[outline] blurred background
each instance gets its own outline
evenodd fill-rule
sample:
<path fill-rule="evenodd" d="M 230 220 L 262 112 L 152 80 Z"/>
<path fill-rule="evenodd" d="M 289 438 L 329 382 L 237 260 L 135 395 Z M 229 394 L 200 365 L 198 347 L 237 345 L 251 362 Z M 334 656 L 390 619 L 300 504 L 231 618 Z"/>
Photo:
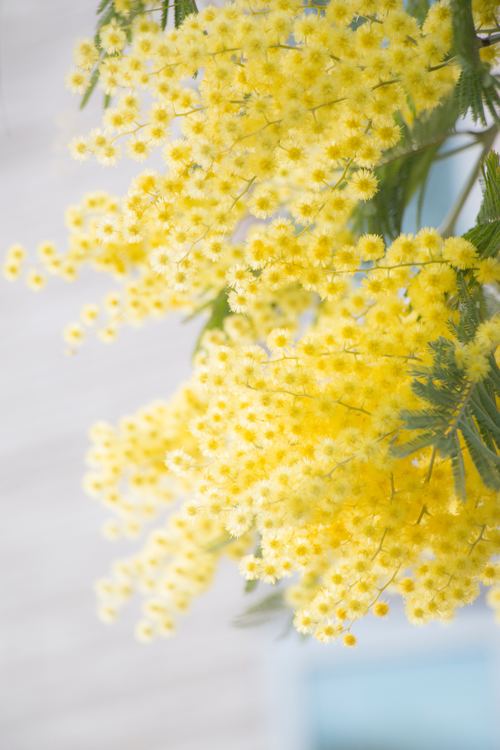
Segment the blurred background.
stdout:
<path fill-rule="evenodd" d="M 199 323 L 183 324 L 175 317 L 134 330 L 124 330 L 112 347 L 90 339 L 76 356 L 67 357 L 60 333 L 66 323 L 75 319 L 83 303 L 99 299 L 107 284 L 90 275 L 75 286 L 56 280 L 41 294 L 1 281 L 0 291 L 0 750 L 321 750 L 498 750 L 500 746 L 499 644 L 491 614 L 480 604 L 463 612 L 453 625 L 411 629 L 397 609 L 388 622 L 368 621 L 358 631 L 360 645 L 355 651 L 300 642 L 294 635 L 282 639 L 283 621 L 252 630 L 236 629 L 230 622 L 250 603 L 233 568 L 222 568 L 214 589 L 197 603 L 174 640 L 139 646 L 132 634 L 135 611 L 110 628 L 96 619 L 93 586 L 119 552 L 98 534 L 104 513 L 80 489 L 88 427 L 99 418 L 112 421 L 150 401 L 170 395 L 189 372 L 191 350 Z M 33 251 L 40 240 L 49 239 L 65 246 L 64 209 L 88 190 L 102 188 L 122 193 L 138 166 L 124 163 L 113 170 L 71 161 L 66 149 L 69 139 L 96 124 L 100 102 L 96 101 L 83 113 L 64 86 L 74 40 L 92 34 L 97 0 L 0 0 L 0 246 L 19 241 Z M 467 168 L 467 156 L 436 176 L 427 221 L 440 223 L 444 198 L 456 189 Z M 477 195 L 467 205 L 472 219 Z"/>

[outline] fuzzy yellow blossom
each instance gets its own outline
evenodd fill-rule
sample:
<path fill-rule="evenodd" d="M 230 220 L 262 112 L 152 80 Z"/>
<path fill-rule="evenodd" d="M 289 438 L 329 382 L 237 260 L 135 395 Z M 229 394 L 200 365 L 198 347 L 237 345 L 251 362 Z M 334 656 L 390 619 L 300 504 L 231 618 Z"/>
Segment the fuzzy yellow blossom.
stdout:
<path fill-rule="evenodd" d="M 498 314 L 491 319 L 480 325 L 473 340 L 466 345 L 459 351 L 460 365 L 466 372 L 469 379 L 473 382 L 477 382 L 481 380 L 486 376 L 490 369 L 490 358 L 500 344 L 500 315 Z"/>
<path fill-rule="evenodd" d="M 351 31 L 352 20 L 365 11 L 363 2 L 337 3 L 313 12 L 298 2 L 258 2 L 258 6 L 239 0 L 219 8 L 209 7 L 187 18 L 179 29 L 163 31 L 150 14 L 139 15 L 131 21 L 131 43 L 126 48 L 123 28 L 115 19 L 100 30 L 100 44 L 108 54 L 97 63 L 95 46 L 86 39 L 75 48 L 76 72 L 85 77 L 94 63 L 100 67 L 98 85 L 114 99 L 104 116 L 103 128 L 71 142 L 71 151 L 78 160 L 93 154 L 101 164 L 115 164 L 122 152 L 140 163 L 156 150 L 163 158 L 167 171 L 149 169 L 136 176 L 125 196 L 90 195 L 71 210 L 69 248 L 63 257 L 77 275 L 85 264 L 120 278 L 123 313 L 118 324 L 141 320 L 181 308 L 192 311 L 216 296 L 226 286 L 234 289 L 228 300 L 233 312 L 250 313 L 269 295 L 297 287 L 325 298 L 336 297 L 339 279 L 332 276 L 338 268 L 345 271 L 356 262 L 347 258 L 350 239 L 345 225 L 358 202 L 370 199 L 378 189 L 374 169 L 402 134 L 395 122 L 396 113 L 409 120 L 432 109 L 450 92 L 459 74 L 453 61 L 445 62 L 451 43 L 449 7 L 445 1 L 434 4 L 422 28 L 403 8 L 403 3 L 384 3 L 369 12 L 370 21 Z M 249 215 L 268 223 L 241 235 L 242 218 Z M 236 287 L 233 274 L 240 267 L 248 269 L 247 277 Z M 103 232 L 102 220 L 113 217 L 113 232 Z M 376 258 L 376 243 L 365 249 L 364 259 Z M 60 268 L 49 263 L 48 274 L 60 274 Z M 126 4 L 115 7 L 119 14 L 128 12 Z M 204 73 L 194 81 L 192 77 L 199 69 Z M 172 128 L 179 136 L 171 141 Z"/>
<path fill-rule="evenodd" d="M 104 51 L 109 54 L 117 53 L 122 51 L 127 41 L 125 32 L 116 22 L 112 22 L 102 27 L 99 36 L 100 44 Z"/>
<path fill-rule="evenodd" d="M 443 247 L 443 257 L 447 260 L 454 266 L 459 269 L 465 269 L 473 266 L 477 257 L 475 247 L 468 241 L 459 237 L 454 237 L 446 240 Z"/>
<path fill-rule="evenodd" d="M 402 429 L 400 409 L 417 409 L 418 401 L 410 386 L 409 364 L 427 357 L 427 341 L 450 334 L 449 323 L 454 313 L 444 305 L 455 273 L 425 229 L 415 237 L 405 236 L 421 264 L 403 287 L 389 283 L 399 267 L 389 261 L 391 249 L 367 271 L 367 280 L 377 274 L 382 282 L 377 293 L 362 294 L 348 271 L 346 288 L 338 299 L 320 306 L 315 324 L 302 336 L 291 328 L 275 328 L 260 347 L 255 345 L 251 317 L 227 317 L 223 331 L 206 332 L 192 381 L 168 404 L 153 405 L 116 429 L 99 427 L 95 434 L 88 485 L 117 516 L 126 536 L 130 513 L 140 524 L 149 504 L 152 515 L 162 511 L 161 488 L 169 487 L 169 498 L 181 494 L 189 498 L 149 537 L 140 553 L 119 563 L 120 574 L 110 576 L 110 590 L 101 594 L 102 606 L 119 608 L 125 599 L 116 592 L 121 580 L 127 582 L 130 597 L 135 590 L 159 599 L 175 621 L 192 599 L 209 585 L 220 556 L 237 557 L 242 575 L 249 581 L 283 582 L 297 629 L 326 643 L 339 638 L 349 647 L 357 643 L 351 628 L 365 615 L 387 616 L 390 608 L 382 597 L 387 591 L 403 595 L 409 620 L 416 623 L 452 617 L 456 609 L 476 599 L 482 584 L 490 585 L 491 558 L 500 550 L 498 493 L 485 487 L 472 465 L 467 465 L 467 504 L 457 500 L 450 461 L 444 457 L 432 459 L 428 447 L 405 459 L 392 454 L 391 445 Z M 498 318 L 482 323 L 470 348 L 489 355 L 498 344 Z M 140 486 L 131 493 L 121 483 L 133 465 L 139 467 Z M 144 483 L 149 501 L 131 505 L 130 496 L 139 497 Z M 446 312 L 446 318 L 435 317 L 429 298 Z M 360 258 L 367 241 L 362 237 L 352 252 Z M 154 635 L 162 635 L 155 618 L 146 616 Z M 360 317 L 358 299 L 365 304 Z"/>
<path fill-rule="evenodd" d="M 20 276 L 23 269 L 23 265 L 26 255 L 25 249 L 20 244 L 13 244 L 7 251 L 4 263 L 3 270 L 4 277 L 9 281 L 16 281 Z"/>
<path fill-rule="evenodd" d="M 80 324 L 74 323 L 67 326 L 64 331 L 64 338 L 67 343 L 74 346 L 79 346 L 82 342 L 84 337 L 84 333 L 83 329 Z"/>
<path fill-rule="evenodd" d="M 454 333 L 460 316 L 453 302 L 465 274 L 476 283 L 489 283 L 497 274 L 496 261 L 480 258 L 475 246 L 461 237 L 442 238 L 434 228 L 399 236 L 389 246 L 375 233 L 355 237 L 351 224 L 353 212 L 379 189 L 375 170 L 416 117 L 426 117 L 452 90 L 460 72 L 453 56 L 449 3 L 434 2 L 421 26 L 397 0 L 351 0 L 312 7 L 295 0 L 241 0 L 189 16 L 178 29 L 163 31 L 149 12 L 132 18 L 129 44 L 121 24 L 131 17 L 132 2 L 113 0 L 119 18 L 99 30 L 103 58 L 91 40 L 78 44 L 70 86 L 79 90 L 97 64 L 101 89 L 113 100 L 100 127 L 71 143 L 72 155 L 112 165 L 124 154 L 141 163 L 153 154 L 159 167 L 143 166 L 123 196 L 92 192 L 67 210 L 68 249 L 61 255 L 47 242 L 39 257 L 46 273 L 72 281 L 86 265 L 113 278 L 118 286 L 98 304 L 85 305 L 80 320 L 65 330 L 66 342 L 79 345 L 88 326 L 99 320 L 98 338 L 112 342 L 122 324 L 134 324 L 181 309 L 192 312 L 228 300 L 224 323 L 205 332 L 196 355 L 193 375 L 169 402 L 157 402 L 112 426 L 101 422 L 92 429 L 85 489 L 110 511 L 103 532 L 110 539 L 145 537 L 136 553 L 115 562 L 109 576 L 98 584 L 99 616 L 110 622 L 135 594 L 144 599 L 136 634 L 141 641 L 170 636 L 195 597 L 210 587 L 221 557 L 230 557 L 248 582 L 280 586 L 297 630 L 324 643 L 339 640 L 349 647 L 356 646 L 355 625 L 365 615 L 387 616 L 387 594 L 401 595 L 411 623 L 450 619 L 459 608 L 477 599 L 482 585 L 491 586 L 490 603 L 500 611 L 500 597 L 493 559 L 500 551 L 498 494 L 484 484 L 466 453 L 467 503 L 458 498 L 450 460 L 426 446 L 403 458 L 392 449 L 404 431 L 401 413 L 422 406 L 411 386 L 413 366 L 430 363 L 429 342 L 441 337 L 453 343 L 457 364 L 471 388 L 488 373 L 499 338 L 497 318 L 483 323 L 465 345 Z M 477 22 L 491 24 L 491 2 L 474 2 Z M 10 255 L 4 273 L 14 279 L 21 259 Z M 32 270 L 27 282 L 37 289 L 46 277 Z"/>
<path fill-rule="evenodd" d="M 43 274 L 33 269 L 29 271 L 27 278 L 27 285 L 32 289 L 36 291 L 41 289 L 45 286 L 46 278 Z"/>

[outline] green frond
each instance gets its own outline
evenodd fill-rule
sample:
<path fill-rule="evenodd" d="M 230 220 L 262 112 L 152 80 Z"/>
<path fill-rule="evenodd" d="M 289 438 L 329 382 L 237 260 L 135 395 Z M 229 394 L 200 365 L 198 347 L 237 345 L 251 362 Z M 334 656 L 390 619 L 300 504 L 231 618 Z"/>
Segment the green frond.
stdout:
<path fill-rule="evenodd" d="M 222 329 L 225 318 L 231 314 L 228 301 L 227 290 L 223 289 L 219 293 L 209 304 L 210 314 L 207 321 L 200 332 L 194 348 L 193 355 L 196 354 L 202 344 L 203 336 L 207 330 Z"/>
<path fill-rule="evenodd" d="M 409 429 L 421 429 L 426 430 L 433 429 L 440 423 L 442 416 L 438 409 L 425 409 L 420 411 L 415 411 L 403 410 L 400 415 Z"/>
<path fill-rule="evenodd" d="M 430 7 L 430 3 L 429 0 L 409 0 L 406 4 L 406 11 L 416 18 L 421 25 L 426 17 Z"/>
<path fill-rule="evenodd" d="M 481 287 L 470 272 L 457 271 L 457 292 L 450 304 L 459 313 L 457 322 L 450 326 L 456 340 L 440 337 L 428 344 L 432 354 L 432 363 L 428 366 L 421 366 L 413 369 L 412 390 L 424 403 L 421 409 L 401 411 L 401 417 L 405 431 L 419 433 L 415 438 L 393 445 L 393 452 L 399 456 L 406 456 L 431 445 L 442 455 L 450 458 L 457 495 L 465 497 L 466 480 L 464 450 L 468 455 L 485 485 L 495 489 L 500 488 L 500 459 L 497 454 L 500 441 L 500 417 L 496 404 L 500 394 L 500 371 L 493 356 L 490 356 L 490 368 L 486 376 L 479 382 L 471 382 L 457 364 L 456 347 L 472 341 L 484 316 L 485 307 Z M 464 237 L 482 240 L 482 249 L 490 247 L 491 238 L 495 236 L 497 227 L 495 222 L 479 224 Z M 487 173 L 491 175 L 491 165 Z"/>
<path fill-rule="evenodd" d="M 100 73 L 98 66 L 93 71 L 90 78 L 89 83 L 83 95 L 79 105 L 80 109 L 84 108 L 88 102 L 98 82 Z"/>
<path fill-rule="evenodd" d="M 255 604 L 245 609 L 240 615 L 235 618 L 234 623 L 237 627 L 252 627 L 266 622 L 270 620 L 276 612 L 284 610 L 286 606 L 284 601 L 283 592 L 279 590 L 270 594 Z"/>
<path fill-rule="evenodd" d="M 491 453 L 484 445 L 473 428 L 468 424 L 464 424 L 462 431 L 463 437 L 472 460 L 485 485 L 496 490 L 500 489 L 500 468 L 499 464 L 500 458 Z"/>
<path fill-rule="evenodd" d="M 465 468 L 460 443 L 457 435 L 453 434 L 452 445 L 450 452 L 451 463 L 455 486 L 456 493 L 463 499 L 465 499 L 466 492 L 465 481 Z"/>
<path fill-rule="evenodd" d="M 500 247 L 500 218 L 484 223 L 480 223 L 464 234 L 464 238 L 470 241 L 476 247 L 481 258 L 493 257 L 498 254 Z"/>
<path fill-rule="evenodd" d="M 487 412 L 479 401 L 476 393 L 471 401 L 470 410 L 481 432 L 484 441 L 488 447 L 492 450 L 494 449 L 495 445 L 500 439 L 500 424 L 496 424 L 494 417 Z"/>
<path fill-rule="evenodd" d="M 96 11 L 97 15 L 98 15 L 103 12 L 106 8 L 113 1 L 111 0 L 101 0 L 101 1 L 98 6 Z"/>
<path fill-rule="evenodd" d="M 422 449 L 433 445 L 435 441 L 435 434 L 432 432 L 426 432 L 411 440 L 401 443 L 397 443 L 393 444 L 391 452 L 396 456 L 403 458 L 408 456 Z"/>
<path fill-rule="evenodd" d="M 170 3 L 170 0 L 162 0 L 161 18 L 160 23 L 162 30 L 165 30 L 167 25 L 168 19 L 168 15 Z"/>
<path fill-rule="evenodd" d="M 175 26 L 176 28 L 181 25 L 181 24 L 187 16 L 193 13 L 197 13 L 198 9 L 195 0 L 174 0 L 174 12 Z"/>
<path fill-rule="evenodd" d="M 487 125 L 487 118 L 488 112 L 494 120 L 498 121 L 498 107 L 500 103 L 500 82 L 498 78 L 490 73 L 488 65 L 482 62 L 479 52 L 480 45 L 475 28 L 472 7 L 472 0 L 451 0 L 454 51 L 461 68 L 461 74 L 457 85 L 455 94 L 460 114 L 464 115 L 470 112 L 474 121 Z"/>
<path fill-rule="evenodd" d="M 417 396 L 431 404 L 435 407 L 444 409 L 451 408 L 455 405 L 456 398 L 452 390 L 445 387 L 438 387 L 435 385 L 435 381 L 430 378 L 425 382 L 415 379 L 412 383 L 412 389 Z"/>
<path fill-rule="evenodd" d="M 389 239 L 393 239 L 401 233 L 405 212 L 412 197 L 418 194 L 417 219 L 421 216 L 426 187 L 430 176 L 432 166 L 439 151 L 449 136 L 453 133 L 458 111 L 454 97 L 450 96 L 433 111 L 416 118 L 411 128 L 401 119 L 399 123 L 402 131 L 402 138 L 399 144 L 386 153 L 384 161 L 375 171 L 379 182 L 379 190 L 371 200 L 357 207 L 352 220 L 356 232 L 370 232 L 384 235 Z"/>
<path fill-rule="evenodd" d="M 500 223 L 500 158 L 497 152 L 491 151 L 484 162 L 480 179 L 483 197 L 480 209 L 477 217 L 477 221 L 479 225 L 489 222 Z"/>

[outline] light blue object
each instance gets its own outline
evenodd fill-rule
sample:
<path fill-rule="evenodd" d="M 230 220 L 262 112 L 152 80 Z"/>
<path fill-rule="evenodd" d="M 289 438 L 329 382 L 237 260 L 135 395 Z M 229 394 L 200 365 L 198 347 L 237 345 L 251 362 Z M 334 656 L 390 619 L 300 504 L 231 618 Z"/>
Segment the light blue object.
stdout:
<path fill-rule="evenodd" d="M 356 663 L 323 670 L 317 668 L 305 675 L 303 691 L 312 750 L 499 750 L 500 740 L 497 731 L 496 697 L 494 668 L 489 651 L 479 649 L 441 655 L 433 652 L 403 659 Z"/>

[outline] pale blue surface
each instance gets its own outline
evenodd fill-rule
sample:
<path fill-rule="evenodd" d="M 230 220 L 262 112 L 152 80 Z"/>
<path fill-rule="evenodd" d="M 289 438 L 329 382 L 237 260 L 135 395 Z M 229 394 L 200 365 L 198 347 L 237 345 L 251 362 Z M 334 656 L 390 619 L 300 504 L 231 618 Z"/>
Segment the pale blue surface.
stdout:
<path fill-rule="evenodd" d="M 406 659 L 374 661 L 311 671 L 306 676 L 303 687 L 311 741 L 310 750 L 498 750 L 500 743 L 497 722 L 498 710 L 495 704 L 494 668 L 489 651 L 477 649 L 443 655 L 432 653 Z"/>

